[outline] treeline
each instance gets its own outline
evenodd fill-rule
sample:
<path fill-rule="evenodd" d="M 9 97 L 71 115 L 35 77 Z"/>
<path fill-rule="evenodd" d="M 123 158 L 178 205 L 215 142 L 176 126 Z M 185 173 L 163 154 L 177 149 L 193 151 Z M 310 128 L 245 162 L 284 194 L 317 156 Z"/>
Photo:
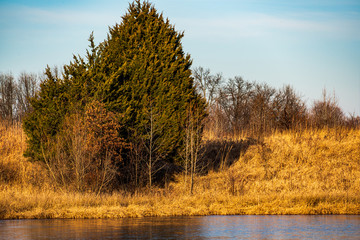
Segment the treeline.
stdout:
<path fill-rule="evenodd" d="M 226 81 L 221 74 L 211 74 L 210 70 L 199 67 L 193 70 L 193 74 L 198 92 L 207 99 L 209 115 L 205 127 L 208 134 L 219 139 L 228 136 L 246 136 L 257 138 L 276 131 L 291 130 L 302 130 L 306 128 L 343 127 L 355 128 L 360 126 L 360 117 L 353 114 L 348 116 L 343 111 L 338 104 L 335 94 L 329 95 L 324 88 L 321 100 L 315 100 L 309 108 L 306 103 L 300 95 L 289 84 L 279 89 L 274 88 L 265 83 L 260 83 L 247 81 L 242 78 L 237 76 Z"/>
<path fill-rule="evenodd" d="M 346 115 L 339 106 L 335 94 L 328 94 L 325 88 L 322 94 L 322 98 L 315 101 L 308 107 L 302 97 L 289 84 L 280 89 L 276 89 L 264 83 L 251 82 L 237 76 L 226 81 L 221 74 L 211 74 L 210 69 L 206 69 L 202 67 L 198 67 L 193 69 L 192 73 L 198 93 L 202 95 L 207 101 L 209 115 L 206 121 L 206 131 L 218 137 L 233 135 L 248 135 L 255 136 L 262 133 L 268 133 L 274 130 L 288 130 L 296 128 L 316 127 L 317 128 L 342 126 L 351 127 L 356 127 L 360 125 L 360 117 L 354 114 Z M 0 118 L 2 122 L 21 122 L 26 113 L 30 112 L 31 108 L 30 99 L 34 97 L 39 88 L 41 80 L 45 76 L 39 76 L 33 73 L 22 72 L 17 79 L 10 73 L 0 73 Z"/>

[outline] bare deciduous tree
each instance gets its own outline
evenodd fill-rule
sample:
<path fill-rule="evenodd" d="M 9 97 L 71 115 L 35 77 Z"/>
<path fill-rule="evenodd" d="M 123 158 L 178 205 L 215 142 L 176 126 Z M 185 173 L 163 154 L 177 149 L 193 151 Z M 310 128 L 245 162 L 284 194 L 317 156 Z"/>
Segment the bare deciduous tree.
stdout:
<path fill-rule="evenodd" d="M 16 82 L 15 84 L 14 77 L 10 74 L 0 74 L 0 118 L 7 121 L 12 122 L 14 118 L 15 114 L 16 92 Z"/>
<path fill-rule="evenodd" d="M 148 106 L 144 111 L 146 119 L 145 128 L 145 135 L 141 137 L 141 141 L 143 148 L 145 152 L 145 157 L 143 160 L 145 163 L 147 169 L 148 179 L 148 185 L 150 189 L 153 185 L 153 178 L 155 174 L 161 170 L 166 166 L 165 159 L 168 153 L 169 152 L 165 149 L 165 145 L 166 137 L 160 137 L 166 135 L 164 127 L 166 127 L 159 122 L 160 117 L 160 113 L 154 106 L 153 100 L 150 99 Z"/>
<path fill-rule="evenodd" d="M 251 100 L 253 96 L 254 92 L 254 84 L 246 81 L 239 77 L 235 77 L 234 79 L 230 79 L 223 89 L 221 89 L 220 94 L 218 101 L 225 115 L 227 121 L 229 125 L 225 131 L 230 132 L 233 134 L 240 134 L 242 130 L 248 127 L 250 123 L 251 105 Z"/>
<path fill-rule="evenodd" d="M 198 67 L 193 70 L 193 74 L 197 91 L 207 100 L 209 106 L 213 105 L 215 100 L 218 96 L 218 92 L 220 84 L 222 83 L 223 79 L 222 75 L 220 73 L 214 74 L 216 75 L 211 75 L 209 69 L 205 69 L 201 67 Z"/>
<path fill-rule="evenodd" d="M 271 109 L 271 104 L 273 97 L 275 93 L 275 89 L 271 87 L 266 84 L 256 84 L 255 86 L 254 95 L 252 99 L 251 106 L 251 119 L 252 133 L 254 136 L 261 137 L 272 128 Z"/>
<path fill-rule="evenodd" d="M 23 115 L 30 111 L 31 110 L 30 99 L 35 96 L 36 92 L 37 92 L 39 83 L 38 82 L 38 77 L 34 74 L 29 74 L 24 72 L 20 74 L 17 85 L 16 97 L 17 99 L 17 113 L 19 118 L 22 119 Z"/>
<path fill-rule="evenodd" d="M 184 127 L 184 136 L 185 148 L 183 154 L 183 158 L 184 162 L 183 166 L 185 170 L 185 187 L 187 187 L 187 180 L 190 173 L 190 192 L 192 195 L 194 188 L 194 184 L 195 184 L 194 180 L 199 171 L 199 166 L 198 164 L 202 157 L 203 153 L 203 140 L 201 137 L 204 125 L 199 116 L 199 111 L 196 105 L 191 104 L 187 112 L 187 120 Z"/>
<path fill-rule="evenodd" d="M 207 103 L 208 116 L 205 124 L 205 128 L 207 132 L 219 137 L 223 134 L 222 130 L 224 127 L 223 111 L 219 105 L 219 97 L 221 85 L 223 81 L 222 74 L 218 73 L 214 75 L 211 74 L 209 69 L 205 69 L 201 67 L 198 67 L 193 70 L 193 75 L 195 83 L 196 88 L 199 94 L 201 94 L 204 99 L 206 99 Z"/>

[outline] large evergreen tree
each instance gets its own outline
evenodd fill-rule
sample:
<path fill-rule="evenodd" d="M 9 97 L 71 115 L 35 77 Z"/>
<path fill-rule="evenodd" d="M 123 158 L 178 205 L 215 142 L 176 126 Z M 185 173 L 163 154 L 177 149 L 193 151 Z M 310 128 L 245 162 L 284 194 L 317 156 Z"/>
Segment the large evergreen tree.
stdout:
<path fill-rule="evenodd" d="M 187 112 L 191 106 L 197 106 L 200 120 L 205 117 L 205 101 L 196 93 L 190 68 L 192 62 L 189 55 L 184 53 L 181 41 L 183 34 L 176 31 L 174 26 L 147 1 L 143 2 L 137 0 L 129 5 L 128 11 L 122 18 L 122 22 L 110 28 L 107 39 L 95 47 L 93 36 L 90 37 L 90 48 L 85 59 L 74 55 L 74 60 L 68 65 L 64 66 L 64 73 L 61 79 L 53 77 L 49 69 L 47 71 L 47 78 L 42 85 L 39 95 L 32 100 L 33 110 L 26 119 L 24 124 L 28 139 L 28 155 L 34 158 L 41 159 L 44 143 L 59 132 L 63 121 L 67 115 L 84 110 L 88 103 L 94 100 L 103 102 L 108 110 L 116 114 L 118 120 L 123 127 L 118 135 L 133 144 L 140 144 L 143 148 L 144 165 L 154 167 L 151 171 L 161 168 L 168 162 L 178 163 L 180 151 L 184 148 L 184 133 L 183 129 L 186 125 Z M 157 159 L 157 164 L 151 163 L 152 159 Z"/>
<path fill-rule="evenodd" d="M 106 74 L 106 81 L 102 90 L 102 95 L 110 110 L 124 114 L 124 125 L 128 126 L 129 134 L 145 137 L 150 120 L 149 112 L 157 112 L 155 120 L 158 126 L 162 126 L 163 132 L 156 137 L 163 138 L 161 146 L 161 152 L 166 154 L 169 159 L 176 157 L 181 147 L 181 136 L 187 109 L 190 103 L 203 108 L 204 104 L 202 100 L 195 92 L 190 70 L 191 62 L 190 56 L 184 53 L 181 42 L 184 33 L 178 33 L 172 25 L 148 2 L 136 1 L 130 5 L 128 12 L 123 18 L 122 24 L 117 24 L 111 29 L 108 38 L 104 43 L 101 55 L 101 72 Z"/>

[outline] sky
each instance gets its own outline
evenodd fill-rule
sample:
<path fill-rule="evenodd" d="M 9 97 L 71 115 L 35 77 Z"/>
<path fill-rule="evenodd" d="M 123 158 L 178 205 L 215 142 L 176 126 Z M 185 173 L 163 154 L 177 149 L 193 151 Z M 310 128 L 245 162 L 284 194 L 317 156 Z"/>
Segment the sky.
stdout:
<path fill-rule="evenodd" d="M 151 0 L 156 9 L 169 19 L 178 31 L 184 31 L 183 46 L 184 51 L 190 54 L 193 60 L 193 67 L 209 68 L 213 74 L 221 72 L 226 79 L 239 76 L 246 80 L 265 83 L 277 89 L 290 84 L 310 107 L 314 100 L 321 99 L 323 89 L 332 94 L 336 95 L 339 105 L 346 114 L 360 115 L 360 0 L 189 0 Z M 121 22 L 121 18 L 126 12 L 129 4 L 129 0 L 61 0 L 55 1 L 39 0 L 35 1 L 23 0 L 0 0 L 0 73 L 11 73 L 16 77 L 22 72 L 43 73 L 46 66 L 61 66 L 70 62 L 73 55 L 84 55 L 88 46 L 88 38 L 93 31 L 96 43 L 101 42 L 106 38 L 109 27 Z"/>

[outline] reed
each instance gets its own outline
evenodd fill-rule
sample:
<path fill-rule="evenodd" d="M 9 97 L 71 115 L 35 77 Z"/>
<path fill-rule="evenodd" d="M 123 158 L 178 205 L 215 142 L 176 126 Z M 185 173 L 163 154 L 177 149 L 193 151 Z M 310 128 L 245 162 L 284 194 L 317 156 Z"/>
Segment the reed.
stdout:
<path fill-rule="evenodd" d="M 217 171 L 212 171 L 203 176 L 195 176 L 193 194 L 190 194 L 190 187 L 185 175 L 180 174 L 165 188 L 146 189 L 133 193 L 122 191 L 99 194 L 88 192 L 78 192 L 55 188 L 43 165 L 27 161 L 22 154 L 25 148 L 25 138 L 20 126 L 0 126 L 0 219 L 40 218 L 112 218 L 158 216 L 176 216 L 245 214 L 360 214 L 360 130 L 341 130 L 331 129 L 278 133 L 265 137 L 263 142 L 249 147 L 236 163 Z"/>

